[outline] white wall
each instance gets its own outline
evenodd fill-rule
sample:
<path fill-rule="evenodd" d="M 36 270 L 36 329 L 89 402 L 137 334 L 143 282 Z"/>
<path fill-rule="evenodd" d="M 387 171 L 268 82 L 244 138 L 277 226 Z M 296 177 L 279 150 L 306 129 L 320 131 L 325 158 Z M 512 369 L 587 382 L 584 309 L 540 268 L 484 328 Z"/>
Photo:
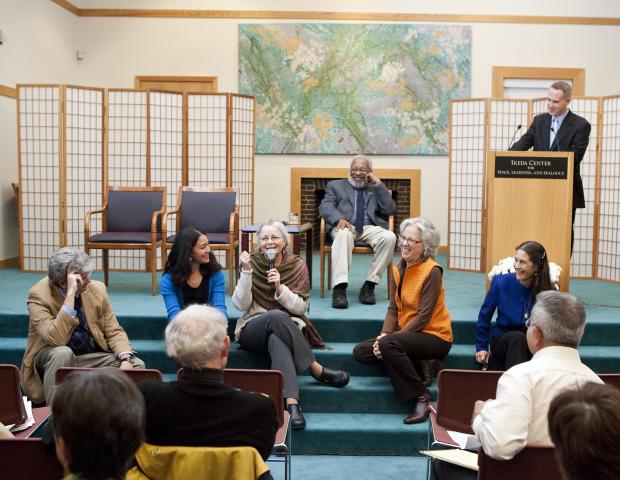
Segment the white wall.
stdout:
<path fill-rule="evenodd" d="M 31 56 L 29 63 L 14 58 L 7 64 L 2 57 L 4 47 L 0 47 L 0 83 L 56 81 L 103 87 L 132 87 L 135 75 L 217 75 L 220 91 L 237 91 L 238 73 L 237 30 L 238 20 L 122 18 L 77 18 L 44 0 L 31 0 L 13 5 L 22 22 L 27 19 L 29 40 L 19 46 L 19 57 Z M 620 43 L 620 27 L 600 26 L 501 24 L 472 24 L 472 97 L 487 97 L 491 95 L 491 71 L 493 66 L 530 66 L 586 68 L 586 94 L 605 95 L 619 93 L 620 64 L 610 59 L 610 48 Z M 563 2 L 561 11 L 551 4 L 529 0 L 507 8 L 508 2 L 461 1 L 423 2 L 418 0 L 375 2 L 312 2 L 308 0 L 289 2 L 274 0 L 264 2 L 182 1 L 122 2 L 124 8 L 188 8 L 376 11 L 540 15 L 620 16 L 620 3 L 608 0 L 587 4 L 574 0 Z M 289 209 L 291 167 L 336 167 L 349 165 L 349 156 L 259 155 L 256 159 L 256 175 L 255 220 L 271 217 L 285 217 Z M 439 226 L 444 244 L 447 235 L 448 205 L 448 157 L 404 156 L 380 156 L 373 159 L 377 168 L 418 168 L 422 170 L 421 212 Z M 114 2 L 84 0 L 74 2 L 83 7 L 115 7 Z M 54 61 L 48 60 L 41 46 L 50 44 L 47 35 L 57 51 Z M 21 3 L 36 4 L 38 22 L 29 18 L 32 10 Z M 5 28 L 4 7 L 5 0 L 0 0 L 0 28 Z M 0 143 L 1 165 L 14 161 L 4 155 L 4 148 Z M 85 59 L 78 63 L 74 60 L 77 49 L 85 51 Z M 35 24 L 44 27 L 48 35 L 36 34 Z M 48 68 L 30 65 L 31 61 L 44 63 Z M 12 73 L 5 75 L 3 65 L 9 65 Z M 8 31 L 10 45 L 15 35 Z M 15 13 L 8 25 L 15 25 Z M 3 228 L 11 228 L 3 218 Z M 7 254 L 0 248 L 0 259 Z"/>
<path fill-rule="evenodd" d="M 0 28 L 6 36 L 6 41 L 0 47 L 0 84 L 13 87 L 20 83 L 67 83 L 75 81 L 77 64 L 75 60 L 75 41 L 77 17 L 53 4 L 48 0 L 0 0 Z M 17 206 L 11 184 L 18 181 L 17 129 L 16 124 L 16 103 L 13 98 L 0 96 L 0 261 L 18 256 L 19 234 L 16 213 Z"/>

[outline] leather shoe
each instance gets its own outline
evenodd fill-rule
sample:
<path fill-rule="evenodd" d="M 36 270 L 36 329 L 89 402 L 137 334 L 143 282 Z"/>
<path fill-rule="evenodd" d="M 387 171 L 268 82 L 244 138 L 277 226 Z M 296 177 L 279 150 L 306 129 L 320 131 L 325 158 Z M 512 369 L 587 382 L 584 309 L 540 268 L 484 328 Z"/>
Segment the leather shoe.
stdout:
<path fill-rule="evenodd" d="M 306 421 L 304 417 L 299 404 L 290 404 L 286 407 L 290 414 L 290 418 L 292 429 L 299 430 L 305 429 L 306 425 Z"/>
<path fill-rule="evenodd" d="M 348 308 L 348 302 L 346 292 L 346 286 L 338 285 L 334 286 L 332 296 L 332 307 L 339 309 L 344 309 Z"/>
<path fill-rule="evenodd" d="M 428 406 L 431 401 L 431 397 L 428 393 L 424 393 L 424 394 L 414 399 L 415 404 L 413 409 L 411 413 L 403 420 L 403 423 L 408 424 L 412 424 L 419 423 L 425 421 L 429 414 Z"/>
<path fill-rule="evenodd" d="M 376 304 L 376 300 L 375 296 L 374 291 L 375 284 L 366 280 L 360 291 L 359 295 L 359 299 L 362 304 L 372 305 Z"/>
<path fill-rule="evenodd" d="M 420 375 L 422 382 L 425 387 L 431 386 L 433 382 L 433 377 L 445 368 L 443 362 L 438 359 L 432 359 L 430 360 L 423 360 L 421 363 L 421 370 Z"/>
<path fill-rule="evenodd" d="M 349 373 L 345 371 L 341 370 L 334 370 L 324 367 L 321 373 L 318 377 L 315 377 L 316 380 L 327 385 L 338 388 L 341 388 L 345 386 L 349 383 L 350 377 Z"/>

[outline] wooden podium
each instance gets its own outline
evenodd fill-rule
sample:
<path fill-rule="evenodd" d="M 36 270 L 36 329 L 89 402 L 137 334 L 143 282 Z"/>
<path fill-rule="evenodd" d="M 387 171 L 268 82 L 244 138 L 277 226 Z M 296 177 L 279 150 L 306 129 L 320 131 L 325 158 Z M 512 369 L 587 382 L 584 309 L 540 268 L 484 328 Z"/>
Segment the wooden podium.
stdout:
<path fill-rule="evenodd" d="M 485 230 L 485 271 L 488 271 L 503 258 L 514 255 L 516 245 L 526 240 L 535 240 L 544 245 L 548 255 L 548 260 L 557 263 L 562 269 L 559 285 L 561 291 L 568 291 L 570 272 L 573 170 L 573 152 L 544 152 L 490 151 L 487 159 L 486 212 L 484 220 Z"/>

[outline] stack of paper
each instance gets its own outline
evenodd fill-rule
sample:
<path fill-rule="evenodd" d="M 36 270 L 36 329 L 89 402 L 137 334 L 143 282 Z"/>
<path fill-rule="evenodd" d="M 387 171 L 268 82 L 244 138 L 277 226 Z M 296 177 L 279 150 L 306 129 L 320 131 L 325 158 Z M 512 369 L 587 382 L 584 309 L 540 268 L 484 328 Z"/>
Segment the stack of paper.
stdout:
<path fill-rule="evenodd" d="M 27 400 L 26 396 L 22 397 L 28 418 L 24 422 L 17 424 L 9 425 L 5 426 L 12 432 L 18 432 L 26 429 L 30 427 L 35 424 L 35 420 L 33 416 L 32 409 L 32 405 L 31 401 Z"/>

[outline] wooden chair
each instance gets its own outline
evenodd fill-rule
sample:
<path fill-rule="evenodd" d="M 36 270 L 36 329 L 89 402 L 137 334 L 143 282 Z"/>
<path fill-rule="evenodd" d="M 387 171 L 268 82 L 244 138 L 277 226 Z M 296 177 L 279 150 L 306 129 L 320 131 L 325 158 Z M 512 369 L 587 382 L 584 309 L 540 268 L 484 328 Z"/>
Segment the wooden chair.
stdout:
<path fill-rule="evenodd" d="M 291 438 L 289 429 L 290 413 L 284 409 L 284 399 L 283 395 L 284 377 L 283 373 L 277 370 L 255 369 L 224 369 L 224 383 L 230 386 L 246 391 L 263 393 L 271 397 L 274 403 L 280 426 L 276 434 L 274 445 L 273 454 L 277 457 L 283 457 L 285 469 L 285 480 L 289 480 L 291 473 Z M 183 368 L 177 372 L 177 378 L 183 378 Z M 281 460 L 271 460 L 274 461 L 283 461 Z"/>
<path fill-rule="evenodd" d="M 332 249 L 330 233 L 326 231 L 326 227 L 325 218 L 320 218 L 320 297 L 324 299 L 325 293 L 325 259 L 327 256 L 327 277 L 328 289 L 331 289 L 331 253 Z M 352 253 L 357 254 L 371 255 L 375 252 L 368 244 L 362 241 L 355 241 Z M 390 260 L 386 268 L 388 281 L 388 297 L 390 291 L 392 280 L 392 261 Z M 388 216 L 388 229 L 394 232 L 394 215 Z"/>
<path fill-rule="evenodd" d="M 0 367 L 0 422 L 6 425 L 20 423 L 24 422 L 28 417 L 23 400 L 20 387 L 20 373 L 18 368 L 14 365 L 2 364 Z"/>
<path fill-rule="evenodd" d="M 41 480 L 58 480 L 63 478 L 63 468 L 54 453 L 47 450 L 40 438 L 27 438 L 23 439 L 0 439 L 0 471 L 6 473 L 1 478 L 9 478 L 13 480 L 30 480 L 34 479 Z"/>
<path fill-rule="evenodd" d="M 176 208 L 164 214 L 163 224 L 167 224 L 166 219 L 172 215 L 176 215 L 176 233 L 187 227 L 194 227 L 207 234 L 211 251 L 226 251 L 226 267 L 229 272 L 229 293 L 232 294 L 236 268 L 238 264 L 239 250 L 239 219 L 237 199 L 237 192 L 235 188 L 210 188 L 183 186 L 179 188 Z M 167 256 L 167 249 L 172 248 L 176 234 L 166 237 L 162 252 L 162 262 L 165 267 Z"/>
<path fill-rule="evenodd" d="M 438 389 L 437 416 L 437 423 L 446 429 L 465 433 L 473 434 L 471 427 L 471 419 L 475 400 L 495 399 L 498 380 L 504 372 L 498 371 L 489 371 L 444 369 L 439 373 L 437 381 Z"/>
<path fill-rule="evenodd" d="M 563 478 L 557 461 L 555 455 L 555 451 L 554 447 L 545 447 L 531 446 L 525 448 L 520 452 L 511 460 L 496 460 L 487 456 L 482 448 L 478 451 L 478 463 L 479 469 L 478 476 L 478 480 L 521 480 L 525 478 L 533 479 L 556 480 L 562 480 Z"/>
<path fill-rule="evenodd" d="M 163 376 L 160 371 L 155 369 L 139 368 L 133 369 L 122 369 L 121 371 L 128 375 L 128 376 L 135 384 L 143 380 L 148 379 L 163 381 Z M 95 368 L 71 367 L 62 367 L 57 370 L 56 373 L 55 383 L 58 385 L 62 383 L 69 374 L 76 371 L 86 371 L 95 370 Z"/>
<path fill-rule="evenodd" d="M 615 387 L 620 389 L 620 374 L 601 374 L 603 373 L 599 374 L 598 375 L 604 383 Z"/>
<path fill-rule="evenodd" d="M 152 294 L 156 295 L 157 255 L 157 249 L 165 236 L 165 223 L 161 222 L 166 206 L 166 187 L 117 187 L 107 186 L 105 202 L 101 209 L 87 212 L 85 217 L 84 238 L 85 251 L 88 255 L 91 249 L 103 249 L 103 257 L 104 279 L 106 287 L 109 283 L 109 250 L 144 250 L 148 252 L 149 266 L 152 276 Z M 102 233 L 91 235 L 91 217 L 96 214 L 103 214 L 103 229 Z"/>

